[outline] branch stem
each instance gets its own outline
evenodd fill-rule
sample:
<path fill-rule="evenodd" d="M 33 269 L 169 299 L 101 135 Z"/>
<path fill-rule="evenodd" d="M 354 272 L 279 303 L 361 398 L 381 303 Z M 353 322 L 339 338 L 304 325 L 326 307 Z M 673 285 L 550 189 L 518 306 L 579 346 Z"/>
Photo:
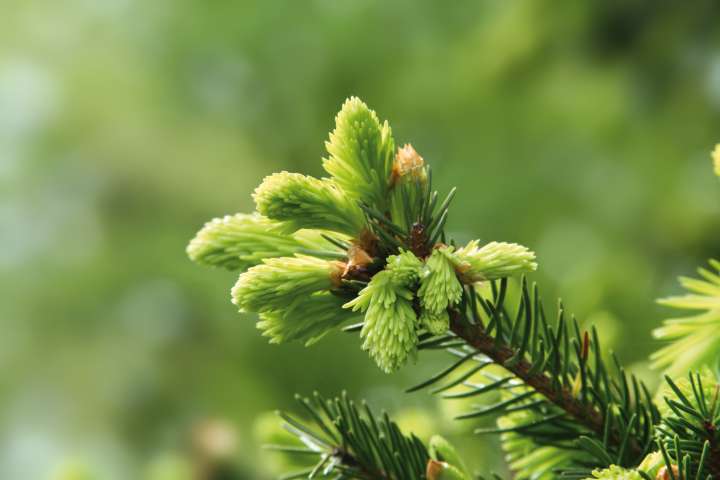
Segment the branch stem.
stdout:
<path fill-rule="evenodd" d="M 543 372 L 531 373 L 531 365 L 525 358 L 515 362 L 508 362 L 517 352 L 490 335 L 481 327 L 477 325 L 470 325 L 459 316 L 451 316 L 451 330 L 468 344 L 488 357 L 497 364 L 504 367 L 553 404 L 561 409 L 600 438 L 602 438 L 604 429 L 604 419 L 600 411 L 591 404 L 582 402 L 574 395 L 570 389 L 564 387 L 558 388 L 554 387 L 552 379 Z M 642 447 L 631 438 L 627 448 L 631 456 L 638 457 L 644 453 Z M 612 432 L 610 440 L 619 446 L 621 439 L 618 432 Z"/>

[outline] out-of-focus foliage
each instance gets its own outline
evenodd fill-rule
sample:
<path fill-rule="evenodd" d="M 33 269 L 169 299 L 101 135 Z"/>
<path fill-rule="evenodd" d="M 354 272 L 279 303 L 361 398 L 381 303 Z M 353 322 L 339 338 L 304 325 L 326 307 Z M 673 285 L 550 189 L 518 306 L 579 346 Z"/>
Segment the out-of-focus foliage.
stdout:
<path fill-rule="evenodd" d="M 668 313 L 651 299 L 677 292 L 673 278 L 719 254 L 720 190 L 709 169 L 708 153 L 720 138 L 720 32 L 717 28 L 718 5 L 708 0 L 693 3 L 502 1 L 232 2 L 108 0 L 55 2 L 4 0 L 0 15 L 0 314 L 3 334 L 0 338 L 0 478 L 43 478 L 69 458 L 87 462 L 89 471 L 111 479 L 137 478 L 162 451 L 183 451 L 194 426 L 208 418 L 221 418 L 238 428 L 237 457 L 247 478 L 263 478 L 266 462 L 258 462 L 251 424 L 260 411 L 290 406 L 294 390 L 306 394 L 316 388 L 332 396 L 343 388 L 388 408 L 431 405 L 425 396 L 402 396 L 399 390 L 438 368 L 435 357 L 424 355 L 417 367 L 387 378 L 377 371 L 348 335 L 310 348 L 269 346 L 254 330 L 254 319 L 236 314 L 227 287 L 236 276 L 196 268 L 185 258 L 185 243 L 206 219 L 252 209 L 250 193 L 265 175 L 280 169 L 321 176 L 322 142 L 343 99 L 358 94 L 391 121 L 398 146 L 408 140 L 432 166 L 436 188 L 460 187 L 448 226 L 456 240 L 501 238 L 526 245 L 537 253 L 540 281 L 564 296 L 569 311 L 602 320 L 598 331 L 615 331 L 615 349 L 624 361 L 642 360 L 655 347 L 649 333 Z M 500 460 L 497 447 L 482 449 L 465 439 L 460 453 L 490 471 Z"/>
<path fill-rule="evenodd" d="M 653 366 L 666 369 L 669 375 L 678 376 L 688 371 L 695 371 L 709 365 L 718 366 L 720 341 L 720 277 L 720 262 L 710 259 L 710 269 L 699 268 L 698 272 L 701 278 L 680 277 L 680 283 L 688 293 L 684 295 L 665 298 L 660 300 L 661 304 L 683 310 L 690 313 L 666 320 L 663 325 L 653 331 L 654 336 L 665 343 L 662 349 L 652 354 Z"/>

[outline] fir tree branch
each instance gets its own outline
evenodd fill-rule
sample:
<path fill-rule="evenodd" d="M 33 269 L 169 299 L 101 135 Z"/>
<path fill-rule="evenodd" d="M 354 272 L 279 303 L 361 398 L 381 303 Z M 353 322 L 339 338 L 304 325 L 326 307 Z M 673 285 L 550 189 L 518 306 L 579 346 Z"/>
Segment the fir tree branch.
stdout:
<path fill-rule="evenodd" d="M 662 423 L 657 427 L 658 443 L 666 458 L 667 464 L 681 466 L 700 478 L 705 472 L 713 478 L 720 478 L 720 384 L 717 380 L 715 374 L 706 369 L 699 373 L 691 374 L 686 378 L 675 381 L 666 375 L 666 384 L 660 395 L 664 401 Z"/>
<path fill-rule="evenodd" d="M 516 362 L 510 362 L 516 355 L 517 351 L 505 344 L 500 344 L 479 326 L 469 325 L 457 316 L 451 316 L 451 330 L 471 346 L 490 358 L 495 363 L 507 369 L 526 384 L 553 404 L 563 410 L 580 424 L 601 437 L 604 429 L 604 421 L 602 413 L 592 403 L 584 403 L 574 396 L 571 390 L 565 387 L 556 388 L 550 378 L 544 373 L 533 373 L 532 365 L 524 358 Z M 634 457 L 639 457 L 644 454 L 644 449 L 633 439 L 629 439 L 628 453 Z M 618 432 L 613 432 L 611 441 L 619 445 L 622 440 Z"/>
<path fill-rule="evenodd" d="M 541 445 L 527 461 L 510 463 L 520 471 L 517 477 L 549 480 L 558 474 L 564 478 L 649 478 L 657 472 L 642 467 L 643 459 L 657 444 L 666 463 L 663 477 L 686 479 L 720 478 L 720 411 L 717 386 L 713 394 L 705 394 L 700 376 L 690 378 L 691 396 L 668 379 L 667 411 L 662 415 L 644 384 L 625 372 L 615 357 L 613 373 L 607 368 L 596 330 L 582 331 L 574 318 L 567 320 L 561 303 L 554 321 L 547 320 L 536 286 L 530 288 L 523 277 L 512 316 L 506 306 L 509 277 L 536 271 L 535 253 L 521 245 L 496 241 L 481 246 L 477 239 L 459 247 L 444 232 L 454 188 L 442 202 L 432 187 L 431 169 L 409 144 L 396 150 L 390 127 L 356 97 L 344 103 L 327 144 L 328 156 L 322 164 L 330 177 L 321 179 L 285 172 L 267 177 L 254 196 L 259 214 L 237 215 L 208 223 L 188 247 L 189 257 L 198 263 L 242 271 L 231 296 L 241 311 L 259 313 L 259 327 L 276 343 L 299 339 L 312 344 L 362 311 L 364 323 L 348 327 L 362 336 L 362 346 L 385 372 L 396 371 L 419 349 L 444 349 L 459 358 L 450 366 L 411 390 L 423 388 L 449 376 L 450 380 L 434 390 L 447 398 L 468 398 L 496 391 L 499 398 L 494 404 L 476 406 L 458 419 L 499 414 L 498 428 L 477 430 L 503 434 L 503 445 L 514 457 Z M 359 410 L 344 397 L 333 401 L 301 401 L 316 425 L 312 429 L 286 415 L 287 428 L 304 441 L 308 452 L 320 457 L 313 469 L 294 476 L 396 480 L 428 477 L 432 480 L 453 478 L 454 465 L 442 466 L 415 437 L 405 437 L 387 417 L 377 421 L 368 409 Z M 655 335 L 674 342 L 654 355 L 655 363 L 671 372 L 692 368 L 716 358 L 720 280 L 718 273 L 701 269 L 703 280 L 683 279 L 683 285 L 693 294 L 664 300 L 670 306 L 700 310 L 701 315 L 668 321 Z M 484 369 L 492 364 L 505 368 L 500 377 Z M 720 263 L 710 263 L 720 273 Z"/>
<path fill-rule="evenodd" d="M 416 436 L 403 434 L 395 423 L 385 413 L 378 418 L 363 401 L 361 409 L 343 393 L 342 397 L 328 400 L 316 393 L 312 399 L 295 397 L 313 422 L 300 421 L 285 413 L 278 413 L 284 421 L 284 427 L 302 441 L 306 448 L 300 451 L 318 457 L 315 465 L 309 469 L 284 477 L 285 479 L 298 478 L 339 478 L 365 480 L 399 480 L 423 478 L 430 456 L 425 446 Z M 296 446 L 271 445 L 270 449 L 292 453 L 299 453 Z"/>
<path fill-rule="evenodd" d="M 537 444 L 581 451 L 573 464 L 561 469 L 565 478 L 585 478 L 593 468 L 614 464 L 625 467 L 635 467 L 654 446 L 654 425 L 660 420 L 660 415 L 644 385 L 617 365 L 618 375 L 611 375 L 602 357 L 597 332 L 581 332 L 577 321 L 566 322 L 563 305 L 559 305 L 556 323 L 547 321 L 536 286 L 531 290 L 523 279 L 518 293 L 519 299 L 514 316 L 508 313 L 504 299 L 509 295 L 507 278 L 497 282 L 491 282 L 492 293 L 479 294 L 471 287 L 466 287 L 463 300 L 456 308 L 451 308 L 451 333 L 440 337 L 425 336 L 419 345 L 420 349 L 446 349 L 459 358 L 453 365 L 410 391 L 422 388 L 448 377 L 452 377 L 445 385 L 435 389 L 434 393 L 460 388 L 460 393 L 444 394 L 444 398 L 466 398 L 494 391 L 502 392 L 501 401 L 490 406 L 480 407 L 458 418 L 473 418 L 491 414 L 507 415 L 521 411 L 530 412 L 523 423 L 478 431 L 482 433 L 516 433 L 531 439 Z M 477 373 L 490 363 L 501 366 L 511 373 L 510 378 Z M 478 384 L 468 379 L 480 374 L 489 379 L 489 383 Z M 473 367 L 463 367 L 468 362 L 475 362 Z"/>

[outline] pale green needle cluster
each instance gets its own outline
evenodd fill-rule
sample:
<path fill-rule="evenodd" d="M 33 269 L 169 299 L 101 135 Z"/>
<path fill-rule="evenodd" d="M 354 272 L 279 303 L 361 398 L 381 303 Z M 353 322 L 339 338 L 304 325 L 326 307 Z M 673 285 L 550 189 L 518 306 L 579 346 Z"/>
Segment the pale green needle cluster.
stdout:
<path fill-rule="evenodd" d="M 422 309 L 419 319 L 421 325 L 430 333 L 434 335 L 440 335 L 446 332 L 449 328 L 449 313 L 445 310 L 438 312 L 433 312 L 427 309 Z"/>
<path fill-rule="evenodd" d="M 524 246 L 512 243 L 491 242 L 479 248 L 478 240 L 474 240 L 456 251 L 454 257 L 459 262 L 458 266 L 465 278 L 471 282 L 476 282 L 501 278 L 530 272 L 536 270 L 535 254 Z"/>
<path fill-rule="evenodd" d="M 419 259 L 410 251 L 402 251 L 397 255 L 393 255 L 388 257 L 385 270 L 391 274 L 393 281 L 406 285 L 412 285 L 416 283 L 419 278 L 421 268 L 423 267 L 423 262 Z"/>
<path fill-rule="evenodd" d="M 323 160 L 323 167 L 340 188 L 355 199 L 366 204 L 377 206 L 380 211 L 385 210 L 395 147 L 390 127 L 387 122 L 381 124 L 375 112 L 371 110 L 357 97 L 350 97 L 343 105 L 341 110 L 336 117 L 336 126 L 325 145 L 330 157 Z"/>
<path fill-rule="evenodd" d="M 254 195 L 257 211 L 268 217 L 283 222 L 291 231 L 303 228 L 312 229 L 326 229 L 351 235 L 356 235 L 363 229 L 365 222 L 362 211 L 356 202 L 337 187 L 331 179 L 320 179 L 296 173 L 281 172 L 266 177 L 260 186 L 255 190 Z"/>
<path fill-rule="evenodd" d="M 423 309 L 435 316 L 440 315 L 450 306 L 456 305 L 462 297 L 463 288 L 457 276 L 453 259 L 453 247 L 442 247 L 433 250 L 424 267 L 420 280 L 421 284 L 418 293 Z"/>
<path fill-rule="evenodd" d="M 594 480 L 598 479 L 603 480 L 643 480 L 643 476 L 635 470 L 630 470 L 614 465 L 606 469 L 600 470 L 595 470 L 592 476 L 585 480 Z"/>
<path fill-rule="evenodd" d="M 281 224 L 255 213 L 230 215 L 207 222 L 187 247 L 187 253 L 191 260 L 203 265 L 223 267 L 230 270 L 244 270 L 259 263 L 264 259 L 291 255 L 318 242 L 322 237 L 310 238 L 304 230 L 290 236 L 283 229 Z"/>
<path fill-rule="evenodd" d="M 342 309 L 344 300 L 331 292 L 327 291 L 320 291 L 308 296 L 296 297 L 292 302 L 281 309 L 266 311 L 259 314 L 260 320 L 257 325 L 264 335 L 270 338 L 270 343 L 283 343 L 296 340 L 305 342 L 306 346 L 312 345 L 324 336 L 355 316 L 353 312 Z"/>
<path fill-rule="evenodd" d="M 720 177 L 720 144 L 718 144 L 713 151 L 712 155 L 714 167 L 715 174 Z"/>
<path fill-rule="evenodd" d="M 284 171 L 266 177 L 253 195 L 258 213 L 229 216 L 208 222 L 188 245 L 188 256 L 198 263 L 242 271 L 232 291 L 232 300 L 241 312 L 259 314 L 258 326 L 273 344 L 296 339 L 310 344 L 362 312 L 365 320 L 360 332 L 363 347 L 383 370 L 390 373 L 401 366 L 416 352 L 420 334 L 441 335 L 449 330 L 451 311 L 459 306 L 467 284 L 530 272 L 536 268 L 533 253 L 518 245 L 492 243 L 481 248 L 475 241 L 457 250 L 445 244 L 444 226 L 453 192 L 439 203 L 437 192 L 431 191 L 431 177 L 423 158 L 408 144 L 396 151 L 390 128 L 358 98 L 348 99 L 336 117 L 336 125 L 326 145 L 329 156 L 322 162 L 329 178 L 318 178 Z"/>
<path fill-rule="evenodd" d="M 262 264 L 252 267 L 240 277 L 231 291 L 232 300 L 242 312 L 256 312 L 261 313 L 273 310 L 280 310 L 296 301 L 298 297 L 304 297 L 323 290 L 329 290 L 338 283 L 343 267 L 339 262 L 326 260 L 303 255 L 292 257 L 273 258 L 264 260 Z"/>
<path fill-rule="evenodd" d="M 417 318 L 413 305 L 413 288 L 417 280 L 422 263 L 410 252 L 404 252 L 399 255 L 389 257 L 385 270 L 377 273 L 355 299 L 347 303 L 344 307 L 365 313 L 365 321 L 360 335 L 364 340 L 362 348 L 366 350 L 384 372 L 389 373 L 398 370 L 415 351 L 419 340 L 416 331 Z"/>
<path fill-rule="evenodd" d="M 720 261 L 710 260 L 711 269 L 700 268 L 698 271 L 702 279 L 680 277 L 680 283 L 689 293 L 685 295 L 671 297 L 659 300 L 660 304 L 688 311 L 696 311 L 696 314 L 666 320 L 662 326 L 653 331 L 653 336 L 669 343 L 651 356 L 654 368 L 664 368 L 671 377 L 681 376 L 704 365 L 714 365 L 720 355 Z"/>

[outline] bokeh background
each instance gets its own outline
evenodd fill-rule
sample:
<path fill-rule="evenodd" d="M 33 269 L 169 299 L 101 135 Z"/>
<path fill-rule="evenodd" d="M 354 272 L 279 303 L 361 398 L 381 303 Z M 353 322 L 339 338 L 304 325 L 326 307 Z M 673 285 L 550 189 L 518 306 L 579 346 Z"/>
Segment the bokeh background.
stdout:
<path fill-rule="evenodd" d="M 709 152 L 720 139 L 720 39 L 718 2 L 576 1 L 282 1 L 2 0 L 0 12 L 0 479 L 45 479 L 62 471 L 99 479 L 180 479 L 199 431 L 212 431 L 216 442 L 229 447 L 237 478 L 272 479 L 281 461 L 257 447 L 273 434 L 276 423 L 266 412 L 292 408 L 294 392 L 335 394 L 344 389 L 392 412 L 423 437 L 436 430 L 452 436 L 476 468 L 503 470 L 495 442 L 466 434 L 474 426 L 450 422 L 455 406 L 440 404 L 426 394 L 405 395 L 402 390 L 440 368 L 447 359 L 429 356 L 392 377 L 380 374 L 351 335 L 336 335 L 307 350 L 298 345 L 270 346 L 228 300 L 234 274 L 193 266 L 184 255 L 185 244 L 208 218 L 253 209 L 250 193 L 265 175 L 282 169 L 320 175 L 324 141 L 344 97 L 357 94 L 391 122 L 398 143 L 409 141 L 433 166 L 438 189 L 459 188 L 448 227 L 456 237 L 522 242 L 537 251 L 541 268 L 536 276 L 549 303 L 559 294 L 583 322 L 594 322 L 622 359 L 653 382 L 644 359 L 656 347 L 648 333 L 667 314 L 653 299 L 678 290 L 673 278 L 720 254 L 720 186 L 711 173 Z"/>

